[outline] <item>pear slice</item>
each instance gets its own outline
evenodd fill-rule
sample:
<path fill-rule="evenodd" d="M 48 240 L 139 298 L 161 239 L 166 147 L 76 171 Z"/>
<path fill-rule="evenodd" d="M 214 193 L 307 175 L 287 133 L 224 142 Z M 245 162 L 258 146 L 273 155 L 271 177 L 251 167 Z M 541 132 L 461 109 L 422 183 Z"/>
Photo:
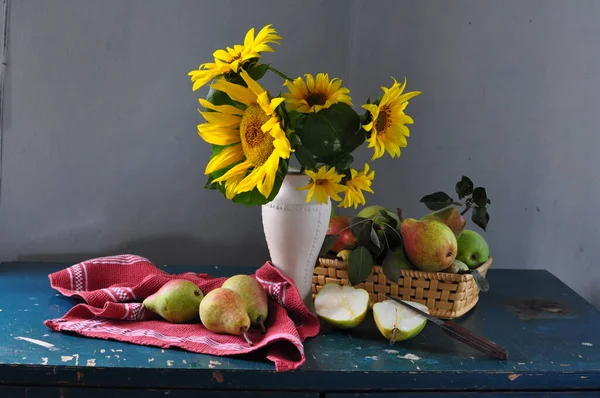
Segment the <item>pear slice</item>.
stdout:
<path fill-rule="evenodd" d="M 333 283 L 326 283 L 317 294 L 314 301 L 315 313 L 328 323 L 340 329 L 349 329 L 358 326 L 365 319 L 369 306 L 369 295 L 367 291 L 363 289 L 355 288 L 351 286 L 343 286 Z"/>
<path fill-rule="evenodd" d="M 406 340 L 414 337 L 420 333 L 426 325 L 427 319 L 413 311 L 392 300 L 385 300 L 385 301 L 374 304 L 373 309 L 374 320 L 379 330 L 383 336 L 390 340 L 391 344 L 400 341 Z M 429 314 L 429 310 L 426 306 L 419 303 L 408 301 L 403 301 L 410 305 Z"/>

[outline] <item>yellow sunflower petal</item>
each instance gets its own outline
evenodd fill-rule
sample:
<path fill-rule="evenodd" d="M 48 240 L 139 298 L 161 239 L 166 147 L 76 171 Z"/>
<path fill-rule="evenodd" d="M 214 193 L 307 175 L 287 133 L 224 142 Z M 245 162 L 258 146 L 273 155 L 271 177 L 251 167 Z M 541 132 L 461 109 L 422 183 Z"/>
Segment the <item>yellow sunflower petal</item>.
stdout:
<path fill-rule="evenodd" d="M 234 177 L 239 176 L 244 176 L 248 169 L 252 168 L 252 164 L 247 160 L 243 161 L 229 170 L 222 176 L 218 178 L 213 180 L 213 182 L 219 182 L 226 181 Z"/>
<path fill-rule="evenodd" d="M 205 174 L 207 175 L 215 171 L 222 169 L 240 161 L 244 158 L 243 150 L 241 145 L 233 145 L 225 148 L 219 153 L 212 158 L 207 165 L 205 169 Z"/>
<path fill-rule="evenodd" d="M 213 110 L 222 113 L 233 115 L 237 115 L 242 116 L 245 111 L 230 105 L 215 105 L 208 101 L 204 99 L 199 99 L 199 102 L 204 108 Z"/>
<path fill-rule="evenodd" d="M 228 145 L 240 142 L 240 135 L 238 129 L 226 128 L 222 128 L 218 126 L 215 126 L 209 123 L 206 123 L 198 125 L 198 134 L 208 143 L 216 145 Z"/>
<path fill-rule="evenodd" d="M 270 156 L 263 166 L 265 172 L 264 179 L 258 180 L 258 189 L 261 194 L 266 197 L 269 197 L 272 191 L 274 184 L 276 176 L 277 171 L 279 166 L 279 157 L 273 153 Z"/>
<path fill-rule="evenodd" d="M 241 72 L 240 70 L 240 75 L 244 81 L 245 81 L 248 86 L 249 89 L 257 96 L 258 96 L 266 91 L 261 87 L 262 86 L 249 76 L 249 75 L 246 71 L 242 70 Z"/>
<path fill-rule="evenodd" d="M 256 95 L 254 95 L 252 91 L 245 87 L 226 81 L 222 78 L 216 82 L 210 85 L 213 89 L 221 91 L 229 95 L 230 98 L 236 101 L 249 105 L 255 103 L 256 99 Z"/>
<path fill-rule="evenodd" d="M 222 127 L 235 127 L 239 126 L 241 121 L 241 117 L 237 115 L 228 114 L 215 112 L 199 112 L 207 122 Z"/>

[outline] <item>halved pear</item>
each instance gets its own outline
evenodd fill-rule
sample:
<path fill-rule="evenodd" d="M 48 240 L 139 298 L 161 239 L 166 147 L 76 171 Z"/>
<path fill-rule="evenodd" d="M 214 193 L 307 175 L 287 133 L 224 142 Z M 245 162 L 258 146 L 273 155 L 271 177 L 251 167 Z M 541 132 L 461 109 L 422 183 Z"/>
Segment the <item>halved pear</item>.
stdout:
<path fill-rule="evenodd" d="M 373 309 L 374 320 L 379 330 L 383 336 L 390 340 L 390 344 L 412 338 L 419 334 L 426 325 L 427 319 L 413 311 L 392 300 L 385 300 L 385 301 L 374 304 Z M 429 314 L 429 310 L 426 306 L 419 303 L 402 300 L 406 303 Z"/>
<path fill-rule="evenodd" d="M 314 303 L 315 311 L 317 315 L 333 326 L 343 329 L 349 329 L 358 326 L 364 319 L 367 313 L 369 306 L 369 296 L 367 291 L 363 289 L 355 288 L 351 286 L 343 286 L 333 283 L 326 283 L 315 297 Z"/>

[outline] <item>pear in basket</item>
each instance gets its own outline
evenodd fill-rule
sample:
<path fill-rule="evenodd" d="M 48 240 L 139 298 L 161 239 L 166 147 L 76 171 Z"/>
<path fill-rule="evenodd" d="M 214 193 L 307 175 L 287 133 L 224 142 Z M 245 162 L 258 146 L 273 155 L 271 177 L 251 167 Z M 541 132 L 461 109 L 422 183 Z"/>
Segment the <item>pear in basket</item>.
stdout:
<path fill-rule="evenodd" d="M 406 254 L 411 263 L 421 270 L 437 272 L 449 267 L 455 260 L 457 252 L 457 240 L 452 230 L 446 225 L 441 222 L 434 220 L 418 220 L 411 218 L 407 218 L 402 221 L 401 226 L 401 233 Z"/>

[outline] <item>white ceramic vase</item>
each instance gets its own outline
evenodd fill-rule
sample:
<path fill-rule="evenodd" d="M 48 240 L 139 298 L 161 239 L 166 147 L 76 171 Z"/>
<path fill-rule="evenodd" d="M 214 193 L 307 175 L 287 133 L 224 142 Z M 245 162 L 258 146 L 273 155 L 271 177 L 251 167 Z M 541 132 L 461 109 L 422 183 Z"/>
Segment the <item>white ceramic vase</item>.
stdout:
<path fill-rule="evenodd" d="M 279 192 L 274 200 L 262 206 L 262 219 L 265 236 L 272 264 L 295 282 L 297 288 L 305 303 L 309 309 L 313 310 L 312 299 L 312 277 L 318 256 L 327 231 L 330 217 L 331 203 L 320 204 L 313 199 L 307 203 L 306 198 L 307 191 L 296 189 L 307 184 L 310 180 L 305 174 L 289 173 L 285 178 Z"/>

